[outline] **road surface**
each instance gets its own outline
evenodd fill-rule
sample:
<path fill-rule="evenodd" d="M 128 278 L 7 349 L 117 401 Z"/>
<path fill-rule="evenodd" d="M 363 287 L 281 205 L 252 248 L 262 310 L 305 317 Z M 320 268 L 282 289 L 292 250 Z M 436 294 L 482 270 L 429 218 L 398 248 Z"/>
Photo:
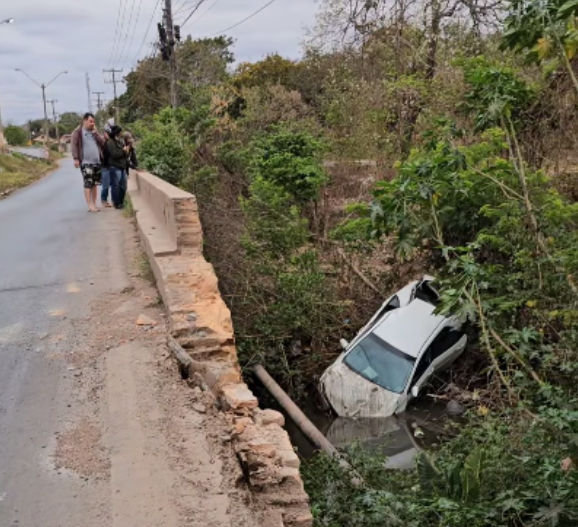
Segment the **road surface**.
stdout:
<path fill-rule="evenodd" d="M 84 201 L 80 174 L 66 158 L 56 172 L 0 202 L 0 527 L 223 527 L 261 525 L 243 503 L 251 501 L 233 486 L 237 468 L 219 442 L 213 444 L 204 430 L 219 434 L 219 423 L 190 410 L 191 392 L 179 379 L 167 358 L 161 311 L 151 284 L 135 276 L 130 262 L 140 258 L 132 225 L 115 209 L 88 214 Z M 140 327 L 134 323 L 141 312 L 159 322 L 158 326 Z"/>
<path fill-rule="evenodd" d="M 35 147 L 13 147 L 12 150 L 24 154 L 34 157 L 38 158 L 43 159 L 46 157 L 44 149 Z"/>

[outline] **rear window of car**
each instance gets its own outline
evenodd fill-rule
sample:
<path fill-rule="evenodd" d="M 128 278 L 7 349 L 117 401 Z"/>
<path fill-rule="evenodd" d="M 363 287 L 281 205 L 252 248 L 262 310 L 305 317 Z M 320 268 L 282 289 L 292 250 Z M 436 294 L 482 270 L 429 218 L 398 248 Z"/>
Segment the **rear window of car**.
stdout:
<path fill-rule="evenodd" d="M 401 393 L 405 390 L 409 378 L 414 368 L 415 358 L 410 357 L 372 333 L 356 344 L 344 359 L 344 363 L 351 369 L 366 379 L 394 393 Z"/>

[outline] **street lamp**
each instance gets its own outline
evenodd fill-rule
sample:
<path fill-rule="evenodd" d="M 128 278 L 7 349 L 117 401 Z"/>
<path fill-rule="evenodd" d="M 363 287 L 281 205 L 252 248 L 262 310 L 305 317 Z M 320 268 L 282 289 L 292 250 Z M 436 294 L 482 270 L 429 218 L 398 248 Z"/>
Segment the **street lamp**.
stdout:
<path fill-rule="evenodd" d="M 6 142 L 4 137 L 3 130 L 1 115 L 1 112 L 0 115 L 0 151 L 4 150 L 5 142 Z M 6 24 L 10 24 L 14 22 L 14 18 L 9 18 L 4 20 L 0 21 L 0 25 Z"/>
<path fill-rule="evenodd" d="M 41 88 L 42 92 L 44 111 L 44 132 L 45 146 L 48 147 L 48 126 L 47 103 L 46 98 L 45 89 L 51 84 L 59 77 L 64 74 L 68 74 L 68 71 L 64 70 L 59 73 L 49 82 L 45 84 L 40 84 L 27 74 L 24 70 L 17 68 L 15 71 L 21 72 L 23 74 L 27 77 L 35 84 Z"/>

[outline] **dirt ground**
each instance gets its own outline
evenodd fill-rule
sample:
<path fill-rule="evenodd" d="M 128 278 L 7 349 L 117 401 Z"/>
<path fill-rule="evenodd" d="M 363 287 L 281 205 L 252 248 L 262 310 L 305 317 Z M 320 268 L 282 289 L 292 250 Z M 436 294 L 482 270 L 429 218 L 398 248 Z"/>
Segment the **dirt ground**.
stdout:
<path fill-rule="evenodd" d="M 89 317 L 67 320 L 74 325 L 76 340 L 57 334 L 43 336 L 47 352 L 66 360 L 68 370 L 73 377 L 73 392 L 76 398 L 71 403 L 74 417 L 57 436 L 52 454 L 53 470 L 66 471 L 89 482 L 96 481 L 110 487 L 112 527 L 202 527 L 246 527 L 266 524 L 259 506 L 244 484 L 241 471 L 227 439 L 227 421 L 215 409 L 210 395 L 189 387 L 181 378 L 166 347 L 165 316 L 146 261 L 141 253 L 133 223 L 127 219 L 124 231 L 124 259 L 129 270 L 130 285 L 120 293 L 104 295 L 92 304 Z M 69 284 L 69 292 L 74 293 L 74 284 Z"/>

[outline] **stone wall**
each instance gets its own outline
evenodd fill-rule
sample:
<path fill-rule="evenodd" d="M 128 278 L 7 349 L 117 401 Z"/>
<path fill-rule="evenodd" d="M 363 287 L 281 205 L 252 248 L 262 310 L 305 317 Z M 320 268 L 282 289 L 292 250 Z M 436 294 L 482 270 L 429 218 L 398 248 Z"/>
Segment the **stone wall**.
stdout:
<path fill-rule="evenodd" d="M 192 360 L 194 375 L 215 394 L 218 402 L 230 421 L 231 441 L 250 487 L 278 518 L 279 527 L 311 527 L 312 521 L 308 500 L 299 472 L 299 460 L 284 429 L 283 416 L 277 412 L 259 409 L 257 400 L 242 379 L 237 357 L 231 314 L 219 292 L 218 281 L 212 265 L 204 259 L 202 248 L 203 239 L 196 198 L 149 173 L 137 172 L 129 180 L 129 194 L 136 212 L 138 231 L 156 278 L 158 288 L 168 312 L 171 335 Z"/>

